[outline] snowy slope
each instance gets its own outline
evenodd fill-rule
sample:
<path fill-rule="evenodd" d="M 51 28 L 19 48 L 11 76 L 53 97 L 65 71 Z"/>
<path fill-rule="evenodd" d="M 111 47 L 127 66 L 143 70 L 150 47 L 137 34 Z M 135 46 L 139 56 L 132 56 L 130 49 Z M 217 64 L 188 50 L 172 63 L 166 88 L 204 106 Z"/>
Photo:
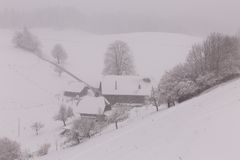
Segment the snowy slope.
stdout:
<path fill-rule="evenodd" d="M 225 160 L 227 159 L 236 160 L 240 159 L 239 151 L 240 143 L 240 127 L 239 123 L 240 105 L 240 81 L 239 79 L 220 86 L 213 90 L 193 99 L 178 105 L 170 109 L 155 113 L 148 117 L 121 127 L 119 130 L 106 133 L 100 136 L 97 136 L 86 142 L 78 146 L 64 150 L 64 151 L 52 153 L 39 159 L 43 160 L 80 160 L 78 159 L 93 160 L 97 159 L 106 160 L 130 160 L 134 159 L 141 160 L 154 160 L 158 159 L 171 160 Z"/>
<path fill-rule="evenodd" d="M 0 71 L 1 75 L 0 84 L 0 137 L 5 136 L 20 142 L 23 148 L 33 151 L 44 143 L 52 143 L 53 146 L 60 141 L 58 136 L 59 130 L 62 124 L 53 120 L 53 116 L 57 113 L 59 105 L 57 101 L 57 96 L 75 80 L 65 75 L 61 78 L 53 71 L 53 67 L 29 53 L 13 47 L 11 40 L 15 31 L 5 30 L 0 30 Z M 67 62 L 66 67 L 81 78 L 94 86 L 98 86 L 98 84 L 103 66 L 104 54 L 109 44 L 116 40 L 123 40 L 128 43 L 134 55 L 137 71 L 142 75 L 147 75 L 151 77 L 156 77 L 156 81 L 166 69 L 170 69 L 174 65 L 184 60 L 187 53 L 192 44 L 201 40 L 201 38 L 178 34 L 162 33 L 139 33 L 115 35 L 96 35 L 79 31 L 63 30 L 51 30 L 45 29 L 38 30 L 36 29 L 31 31 L 40 38 L 42 45 L 43 53 L 51 58 L 51 50 L 56 43 L 61 43 L 68 53 L 69 58 Z M 39 136 L 35 136 L 30 126 L 34 121 L 40 121 L 46 125 L 41 131 Z M 18 123 L 20 127 L 20 134 L 18 137 Z"/>
<path fill-rule="evenodd" d="M 58 109 L 57 95 L 65 88 L 72 79 L 71 78 L 64 76 L 60 80 L 57 75 L 53 72 L 53 68 L 49 65 L 27 52 L 17 49 L 12 46 L 11 40 L 13 32 L 6 30 L 1 30 L 0 47 L 0 74 L 1 72 L 0 86 L 1 90 L 0 95 L 0 137 L 5 136 L 18 141 L 22 145 L 24 149 L 30 150 L 34 150 L 43 143 L 53 143 L 58 140 L 57 132 L 55 131 L 61 124 L 53 120 L 53 116 L 57 113 Z M 30 126 L 37 121 L 42 123 L 46 126 L 41 130 L 40 136 L 35 136 L 33 131 Z M 18 124 L 20 129 L 18 133 Z"/>
<path fill-rule="evenodd" d="M 45 29 L 38 30 L 36 29 L 31 31 L 40 38 L 44 54 L 49 56 L 49 59 L 52 59 L 51 54 L 51 50 L 56 43 L 61 43 L 67 51 L 69 58 L 65 67 L 87 82 L 97 87 L 98 87 L 103 66 L 104 54 L 109 44 L 116 40 L 125 40 L 129 45 L 135 58 L 135 62 L 138 73 L 142 76 L 154 77 L 157 82 L 162 74 L 162 73 L 176 64 L 182 62 L 185 58 L 192 44 L 201 40 L 201 38 L 178 34 L 162 33 L 138 33 L 114 35 L 96 35 L 79 31 L 63 30 L 53 30 Z M 68 77 L 64 76 L 60 80 L 55 72 L 54 74 L 53 67 L 27 52 L 14 48 L 11 41 L 14 31 L 6 30 L 0 30 L 0 69 L 1 73 L 0 86 L 4 91 L 0 92 L 0 104 L 5 104 L 17 107 L 15 104 L 28 105 L 38 105 L 43 103 L 52 103 L 52 97 L 66 88 L 72 79 Z M 0 105 L 0 109 L 4 107 L 4 105 Z"/>
<path fill-rule="evenodd" d="M 44 53 L 49 55 L 51 57 L 50 53 L 53 47 L 57 43 L 61 43 L 66 50 L 69 55 L 68 63 L 66 67 L 75 73 L 81 78 L 89 83 L 98 87 L 98 81 L 100 78 L 102 72 L 104 59 L 104 55 L 110 43 L 112 43 L 116 40 L 122 40 L 126 42 L 129 46 L 131 50 L 134 57 L 135 65 L 137 71 L 139 75 L 146 76 L 156 79 L 158 81 L 163 73 L 177 64 L 184 61 L 189 50 L 193 44 L 199 42 L 203 38 L 180 34 L 166 33 L 133 33 L 127 34 L 105 35 L 98 35 L 82 32 L 71 30 L 64 31 L 54 30 L 33 30 L 33 33 L 37 35 L 42 42 L 43 46 Z"/>
<path fill-rule="evenodd" d="M 72 30 L 32 29 L 33 34 L 37 35 L 42 45 L 42 49 L 44 54 L 49 56 L 50 60 L 52 58 L 51 51 L 56 43 L 61 43 L 67 52 L 68 54 L 68 58 L 66 67 L 81 78 L 91 84 L 97 86 L 102 72 L 104 59 L 104 55 L 110 43 L 114 42 L 116 40 L 123 40 L 128 44 L 133 54 L 137 72 L 139 75 L 153 77 L 158 81 L 163 73 L 177 64 L 184 61 L 189 50 L 193 44 L 202 40 L 202 38 L 180 34 L 164 33 L 135 33 L 111 35 L 98 35 Z M 12 48 L 11 39 L 15 31 L 4 30 L 0 30 L 1 52 L 1 56 L 8 57 L 11 52 L 11 58 L 14 59 L 22 58 L 19 61 L 30 58 L 27 56 L 22 56 L 23 53 L 15 56 L 15 54 L 21 52 L 21 51 Z M 37 63 L 32 60 L 27 60 L 35 64 Z M 10 63 L 15 64 L 15 61 Z"/>

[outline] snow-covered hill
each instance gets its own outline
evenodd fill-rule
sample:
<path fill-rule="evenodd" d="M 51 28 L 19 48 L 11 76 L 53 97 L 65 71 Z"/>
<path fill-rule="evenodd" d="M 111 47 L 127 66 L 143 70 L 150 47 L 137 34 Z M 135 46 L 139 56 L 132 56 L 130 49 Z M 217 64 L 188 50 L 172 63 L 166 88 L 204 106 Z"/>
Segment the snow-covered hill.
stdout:
<path fill-rule="evenodd" d="M 74 80 L 64 74 L 60 79 L 53 70 L 52 66 L 27 52 L 13 47 L 11 40 L 15 31 L 5 30 L 0 30 L 0 74 L 1 72 L 0 86 L 1 90 L 0 95 L 0 137 L 5 136 L 20 142 L 24 149 L 34 150 L 44 143 L 59 143 L 59 136 L 57 135 L 62 124 L 53 120 L 53 116 L 57 113 L 59 105 L 57 101 L 57 96 Z M 140 75 L 144 75 L 152 77 L 158 81 L 163 72 L 178 63 L 183 61 L 192 44 L 201 40 L 202 38 L 178 34 L 162 33 L 138 33 L 115 35 L 96 35 L 79 31 L 61 30 L 51 30 L 45 29 L 38 30 L 32 30 L 33 34 L 37 35 L 42 44 L 43 53 L 51 59 L 51 50 L 56 43 L 61 43 L 66 50 L 69 58 L 66 65 L 68 69 L 90 84 L 97 86 L 100 78 L 103 66 L 104 54 L 109 44 L 116 40 L 122 40 L 128 43 L 133 53 L 137 70 Z M 41 131 L 39 136 L 35 136 L 30 126 L 35 121 L 43 122 L 45 126 Z M 20 128 L 18 136 L 18 127 Z"/>
<path fill-rule="evenodd" d="M 43 49 L 45 53 L 51 56 L 50 53 L 53 47 L 57 43 L 61 43 L 66 50 L 69 55 L 68 63 L 66 67 L 75 73 L 81 78 L 89 83 L 98 87 L 99 84 L 97 84 L 102 72 L 104 60 L 104 55 L 110 43 L 112 43 L 117 40 L 122 40 L 126 42 L 129 46 L 133 54 L 137 73 L 143 76 L 147 76 L 155 78 L 158 81 L 163 73 L 177 64 L 184 61 L 189 50 L 194 43 L 200 42 L 203 38 L 180 34 L 166 33 L 133 33 L 127 34 L 105 35 L 97 35 L 84 32 L 77 31 L 73 31 L 39 30 L 33 30 L 33 33 L 37 35 L 42 42 Z"/>
<path fill-rule="evenodd" d="M 158 159 L 171 160 L 225 160 L 227 159 L 236 160 L 240 159 L 239 151 L 240 143 L 240 127 L 239 123 L 240 105 L 240 81 L 239 79 L 217 87 L 218 88 L 212 90 L 170 109 L 153 113 L 145 118 L 133 122 L 123 126 L 119 130 L 106 133 L 100 136 L 97 136 L 86 142 L 78 146 L 64 150 L 64 151 L 52 153 L 39 159 L 44 160 L 77 160 L 81 159 L 90 160 L 100 159 L 109 160 L 130 160 L 134 159 L 139 160 L 154 160 Z"/>

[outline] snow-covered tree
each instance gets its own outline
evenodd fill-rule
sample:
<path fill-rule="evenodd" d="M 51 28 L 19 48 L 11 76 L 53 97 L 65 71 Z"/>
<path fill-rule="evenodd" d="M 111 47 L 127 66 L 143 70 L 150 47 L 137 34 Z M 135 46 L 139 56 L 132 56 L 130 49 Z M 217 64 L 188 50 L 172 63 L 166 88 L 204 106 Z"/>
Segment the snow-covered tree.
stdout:
<path fill-rule="evenodd" d="M 0 138 L 0 160 L 15 160 L 20 159 L 21 155 L 21 151 L 20 146 L 17 142 L 10 140 L 7 138 Z"/>
<path fill-rule="evenodd" d="M 205 55 L 203 51 L 203 48 L 201 44 L 195 44 L 191 47 L 193 48 L 190 50 L 186 60 L 187 65 L 189 70 L 188 71 L 191 76 L 191 78 L 194 82 L 199 75 L 201 75 L 205 74 L 206 70 L 206 59 Z"/>
<path fill-rule="evenodd" d="M 129 115 L 128 112 L 127 108 L 123 106 L 115 106 L 117 107 L 113 108 L 112 112 L 109 118 L 108 119 L 109 122 L 111 123 L 115 123 L 115 126 L 117 130 L 118 128 L 118 122 L 124 121 L 124 120 L 128 118 Z"/>
<path fill-rule="evenodd" d="M 234 70 L 234 72 L 237 67 L 239 72 L 240 53 L 239 50 L 239 40 L 238 38 L 234 36 L 230 36 L 218 33 L 211 33 L 204 42 L 203 45 L 203 53 L 205 54 L 206 64 L 206 68 L 208 72 L 213 73 L 217 76 L 227 76 L 229 73 L 232 74 L 232 70 Z"/>
<path fill-rule="evenodd" d="M 61 64 L 64 63 L 64 62 L 67 58 L 67 54 L 65 50 L 64 49 L 61 44 L 56 44 L 53 49 L 52 52 L 52 56 L 56 59 L 57 63 L 57 64 Z"/>
<path fill-rule="evenodd" d="M 162 97 L 160 95 L 160 91 L 158 89 L 154 88 L 152 88 L 150 100 L 152 104 L 152 105 L 156 107 L 156 111 L 158 112 L 159 110 L 159 106 L 160 106 L 162 102 L 161 99 Z"/>
<path fill-rule="evenodd" d="M 74 116 L 72 108 L 70 107 L 67 108 L 65 104 L 61 104 L 60 107 L 60 108 L 57 115 L 53 118 L 58 121 L 62 121 L 64 126 L 66 126 L 66 122 L 68 119 L 69 118 L 73 116 Z"/>
<path fill-rule="evenodd" d="M 177 82 L 175 81 L 171 75 L 171 72 L 166 72 L 161 79 L 158 87 L 159 89 L 160 95 L 168 105 L 168 107 L 172 107 L 170 106 L 174 105 L 174 101 L 176 101 L 176 91 L 174 90 L 174 86 L 175 86 Z"/>
<path fill-rule="evenodd" d="M 67 58 L 68 57 L 66 52 L 62 46 L 61 44 L 56 44 L 53 49 L 52 52 L 52 56 L 56 59 L 56 63 L 60 66 L 63 66 Z M 60 76 L 61 76 L 62 70 L 58 67 L 56 67 L 55 70 L 59 75 Z"/>
<path fill-rule="evenodd" d="M 171 70 L 165 73 L 160 81 L 158 88 L 159 90 L 161 99 L 163 99 L 163 101 L 167 102 L 169 108 L 170 107 L 173 105 L 175 105 L 175 101 L 180 101 L 178 100 L 184 98 L 182 97 L 191 96 L 188 94 L 193 94 L 198 89 L 194 81 L 192 81 L 191 71 L 189 70 L 188 65 L 184 64 L 179 64 Z"/>
<path fill-rule="evenodd" d="M 178 82 L 178 83 L 175 87 L 175 89 L 177 93 L 177 101 L 180 102 L 181 102 L 193 97 L 194 96 L 198 94 L 199 88 L 196 83 L 190 80 L 185 80 Z"/>
<path fill-rule="evenodd" d="M 219 79 L 219 77 L 215 77 L 217 76 L 213 73 L 210 73 L 208 72 L 202 75 L 199 75 L 196 80 L 197 85 L 202 89 L 208 88 L 215 85 Z"/>
<path fill-rule="evenodd" d="M 44 127 L 44 123 L 43 125 L 41 122 L 34 122 L 31 126 L 31 127 L 35 132 L 36 135 L 38 135 L 40 130 Z"/>
<path fill-rule="evenodd" d="M 110 45 L 105 55 L 104 65 L 105 64 L 103 71 L 103 74 L 106 75 L 134 75 L 135 73 L 135 69 L 134 65 L 133 58 L 132 54 L 131 54 L 129 46 L 125 42 L 118 40 L 111 44 Z"/>
<path fill-rule="evenodd" d="M 165 73 L 160 81 L 159 86 L 161 96 L 170 107 L 170 102 L 178 101 L 179 102 L 188 99 L 217 84 L 226 80 L 230 79 L 236 75 L 240 75 L 240 60 L 239 39 L 233 36 L 229 36 L 218 33 L 211 33 L 207 38 L 202 44 L 194 44 L 188 55 L 185 63 L 176 66 L 171 70 Z"/>
<path fill-rule="evenodd" d="M 37 37 L 30 32 L 28 28 L 25 27 L 22 31 L 20 31 L 16 32 L 13 38 L 13 42 L 16 47 L 29 51 L 39 56 L 41 56 L 41 52 L 40 43 Z"/>
<path fill-rule="evenodd" d="M 74 116 L 73 109 L 70 107 L 68 107 L 67 110 L 67 115 L 69 118 Z"/>

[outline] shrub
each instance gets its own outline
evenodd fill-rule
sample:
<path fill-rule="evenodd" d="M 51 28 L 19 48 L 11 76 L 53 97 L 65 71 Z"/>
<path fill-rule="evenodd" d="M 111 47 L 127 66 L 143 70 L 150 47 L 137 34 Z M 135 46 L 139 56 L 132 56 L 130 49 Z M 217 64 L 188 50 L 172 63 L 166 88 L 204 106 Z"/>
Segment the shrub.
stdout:
<path fill-rule="evenodd" d="M 20 145 L 16 142 L 8 139 L 9 138 L 1 138 L 0 141 L 0 160 L 13 160 L 20 159 L 21 155 Z"/>
<path fill-rule="evenodd" d="M 21 156 L 20 160 L 28 160 L 32 158 L 33 158 L 33 154 L 26 150 L 21 153 Z"/>

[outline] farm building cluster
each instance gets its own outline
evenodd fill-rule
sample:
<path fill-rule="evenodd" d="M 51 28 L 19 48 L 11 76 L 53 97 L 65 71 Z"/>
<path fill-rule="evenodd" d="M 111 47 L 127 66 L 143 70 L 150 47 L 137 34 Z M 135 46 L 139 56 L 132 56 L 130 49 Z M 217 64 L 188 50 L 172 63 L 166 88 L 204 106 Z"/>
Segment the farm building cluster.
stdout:
<path fill-rule="evenodd" d="M 77 113 L 84 117 L 94 117 L 92 118 L 98 117 L 105 116 L 106 112 L 110 110 L 116 104 L 124 104 L 132 106 L 141 106 L 145 104 L 147 99 L 151 96 L 152 88 L 152 83 L 150 78 L 143 78 L 139 76 L 125 76 L 109 75 L 103 77 L 99 83 L 99 87 L 97 89 L 99 93 L 98 93 L 97 97 L 93 90 L 86 86 L 84 87 L 79 83 L 74 83 L 70 84 L 68 88 L 64 91 L 63 95 L 66 103 L 70 103 L 75 106 L 76 113 Z"/>

